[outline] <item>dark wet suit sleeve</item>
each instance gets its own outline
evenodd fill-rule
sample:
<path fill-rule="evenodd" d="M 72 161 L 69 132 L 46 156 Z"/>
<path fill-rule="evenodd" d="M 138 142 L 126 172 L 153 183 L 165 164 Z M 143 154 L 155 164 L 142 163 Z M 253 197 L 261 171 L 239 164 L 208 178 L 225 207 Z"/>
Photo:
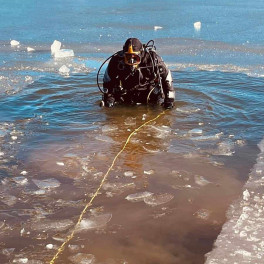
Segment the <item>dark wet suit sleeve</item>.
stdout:
<path fill-rule="evenodd" d="M 106 92 L 104 95 L 104 99 L 105 105 L 109 107 L 113 107 L 114 105 L 115 99 L 113 95 L 113 89 L 119 85 L 119 78 L 117 70 L 118 68 L 118 61 L 116 57 L 112 57 L 106 69 L 103 80 L 103 85 L 104 89 Z"/>
<path fill-rule="evenodd" d="M 175 98 L 175 91 L 173 87 L 173 81 L 172 77 L 171 72 L 166 65 L 162 59 L 162 58 L 157 55 L 158 61 L 158 67 L 161 79 L 162 86 L 165 98 L 164 101 L 164 107 L 167 108 L 172 108 Z"/>

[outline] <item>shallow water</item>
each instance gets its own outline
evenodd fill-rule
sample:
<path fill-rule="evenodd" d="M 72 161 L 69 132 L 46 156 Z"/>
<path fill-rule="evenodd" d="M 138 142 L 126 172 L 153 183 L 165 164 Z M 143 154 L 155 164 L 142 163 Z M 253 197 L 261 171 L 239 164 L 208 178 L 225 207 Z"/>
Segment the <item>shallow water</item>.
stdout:
<path fill-rule="evenodd" d="M 204 263 L 206 253 L 212 250 L 213 244 L 226 220 L 226 212 L 230 204 L 240 196 L 246 180 L 259 152 L 257 145 L 263 137 L 264 120 L 263 99 L 263 67 L 261 63 L 264 52 L 259 26 L 259 15 L 264 6 L 259 0 L 253 8 L 243 1 L 238 4 L 189 1 L 167 1 L 161 9 L 157 7 L 158 2 L 147 3 L 132 2 L 87 2 L 58 1 L 51 7 L 47 3 L 28 1 L 17 6 L 3 1 L 0 32 L 0 134 L 0 235 L 1 239 L 0 262 L 35 263 L 49 263 L 58 248 L 75 225 L 82 210 L 96 190 L 115 157 L 133 130 L 162 112 L 163 108 L 146 106 L 99 108 L 101 96 L 96 86 L 96 71 L 103 61 L 115 51 L 122 48 L 122 43 L 127 36 L 135 35 L 146 41 L 151 38 L 155 39 L 158 50 L 172 71 L 176 93 L 176 100 L 174 108 L 140 130 L 134 135 L 112 169 L 106 182 L 86 214 L 75 236 L 66 247 L 56 263 L 149 263 Z M 62 41 L 64 48 L 74 49 L 74 58 L 54 59 L 50 53 L 50 46 L 55 38 Z M 10 39 L 18 39 L 21 43 L 20 47 L 10 47 Z M 197 21 L 202 21 L 201 31 L 195 31 L 192 24 Z M 59 70 L 64 65 L 68 67 L 69 75 Z M 35 48 L 35 52 L 26 52 L 28 46 Z M 46 29 L 48 20 L 54 27 Z M 19 23 L 24 16 L 32 18 Z M 237 29 L 243 29 L 245 34 L 237 33 Z M 14 24 L 4 18 L 10 16 Z M 148 8 L 144 18 L 141 13 Z M 154 31 L 154 26 L 163 27 Z M 71 9 L 71 20 L 67 17 Z M 130 15 L 134 15 L 133 24 Z"/>

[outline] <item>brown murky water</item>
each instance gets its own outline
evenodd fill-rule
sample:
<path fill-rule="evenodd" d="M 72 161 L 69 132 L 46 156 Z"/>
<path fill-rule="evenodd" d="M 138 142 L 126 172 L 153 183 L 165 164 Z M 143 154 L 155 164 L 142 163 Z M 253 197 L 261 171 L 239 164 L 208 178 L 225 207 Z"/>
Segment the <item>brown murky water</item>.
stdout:
<path fill-rule="evenodd" d="M 244 100 L 244 93 L 237 92 L 236 88 L 241 81 L 248 81 L 247 77 L 239 75 L 198 72 L 178 72 L 177 100 L 174 109 L 168 111 L 157 120 L 139 130 L 131 139 L 125 150 L 118 158 L 105 183 L 85 215 L 74 237 L 66 246 L 55 263 L 146 264 L 204 263 L 206 253 L 211 251 L 214 242 L 225 220 L 226 211 L 231 202 L 238 198 L 243 184 L 255 160 L 257 152 L 255 141 L 258 135 L 253 126 L 259 122 L 253 107 L 256 101 L 258 90 L 250 89 L 253 99 L 246 104 L 251 111 L 242 111 L 238 105 Z M 1 177 L 0 194 L 1 198 L 0 209 L 0 263 L 25 263 L 34 264 L 49 263 L 66 237 L 73 229 L 83 208 L 92 197 L 113 160 L 122 147 L 130 133 L 137 127 L 161 113 L 163 109 L 143 106 L 125 107 L 117 107 L 113 109 L 99 109 L 98 104 L 99 95 L 94 88 L 95 77 L 78 76 L 71 78 L 57 78 L 43 79 L 29 87 L 23 92 L 4 98 L 0 101 L 4 116 L 8 121 L 0 123 L 0 169 Z M 211 83 L 212 78 L 218 82 L 218 86 Z M 226 91 L 226 83 L 230 84 L 229 92 Z"/>
<path fill-rule="evenodd" d="M 237 171 L 225 167 L 223 163 L 212 160 L 211 156 L 195 154 L 196 149 L 191 146 L 192 150 L 189 154 L 179 153 L 169 150 L 173 140 L 189 141 L 189 135 L 178 135 L 179 128 L 174 120 L 175 114 L 169 113 L 138 131 L 117 161 L 100 193 L 84 217 L 83 227 L 79 230 L 60 255 L 56 263 L 70 263 L 71 256 L 77 258 L 77 253 L 92 254 L 99 263 L 187 263 L 204 263 L 204 254 L 211 250 L 213 242 L 216 238 L 225 220 L 225 213 L 229 204 L 238 197 L 242 184 Z M 8 200 L 9 208 L 1 211 L 1 221 L 5 222 L 1 230 L 1 242 L 7 256 L 1 257 L 4 264 L 15 251 L 17 260 L 25 258 L 43 261 L 34 263 L 48 263 L 76 222 L 83 208 L 96 189 L 115 156 L 121 148 L 131 131 L 147 120 L 155 116 L 159 111 L 139 107 L 136 117 L 134 109 L 120 117 L 116 116 L 118 108 L 108 115 L 110 121 L 83 135 L 68 142 L 43 144 L 38 142 L 38 148 L 29 146 L 30 152 L 23 164 L 19 164 L 16 168 L 23 167 L 28 173 L 26 184 L 19 184 L 17 179 L 6 180 L 1 187 L 1 194 Z M 52 249 L 45 248 L 52 243 Z M 137 198 L 132 195 L 137 194 L 142 196 Z M 83 259 L 83 255 L 78 256 Z"/>

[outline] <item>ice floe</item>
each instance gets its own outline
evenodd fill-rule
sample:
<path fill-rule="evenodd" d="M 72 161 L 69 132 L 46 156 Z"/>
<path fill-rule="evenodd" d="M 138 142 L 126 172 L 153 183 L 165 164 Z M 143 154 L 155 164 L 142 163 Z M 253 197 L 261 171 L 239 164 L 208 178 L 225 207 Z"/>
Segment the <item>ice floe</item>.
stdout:
<path fill-rule="evenodd" d="M 171 194 L 166 193 L 162 194 L 155 194 L 145 197 L 144 200 L 145 203 L 151 206 L 155 206 L 159 205 L 164 204 L 172 200 L 175 197 Z"/>
<path fill-rule="evenodd" d="M 176 111 L 183 113 L 189 114 L 199 112 L 201 109 L 197 107 L 185 106 L 181 107 L 176 108 Z"/>
<path fill-rule="evenodd" d="M 109 143 L 114 143 L 114 140 L 110 137 L 103 135 L 99 135 L 95 137 L 95 139 L 101 141 Z"/>
<path fill-rule="evenodd" d="M 39 187 L 37 188 L 44 189 L 56 188 L 60 186 L 60 182 L 57 180 L 53 178 L 48 178 L 50 179 L 40 180 L 35 179 L 31 180 Z"/>
<path fill-rule="evenodd" d="M 143 199 L 147 197 L 148 197 L 152 195 L 153 195 L 153 193 L 146 191 L 142 192 L 141 192 L 128 195 L 125 199 L 129 201 L 136 202 L 145 200 Z"/>
<path fill-rule="evenodd" d="M 28 258 L 15 258 L 13 261 L 13 263 L 19 263 L 24 264 L 28 264 L 29 261 Z"/>
<path fill-rule="evenodd" d="M 206 264 L 236 263 L 251 264 L 262 264 L 264 257 L 264 235 L 263 231 L 264 213 L 264 194 L 263 190 L 264 182 L 264 176 L 263 172 L 260 174 L 255 172 L 258 170 L 262 170 L 264 166 L 263 162 L 264 156 L 264 138 L 259 145 L 261 152 L 258 156 L 257 162 L 251 171 L 248 180 L 245 185 L 241 194 L 241 198 L 233 203 L 228 210 L 228 221 L 223 225 L 222 230 L 214 244 L 214 249 L 207 254 Z"/>
<path fill-rule="evenodd" d="M 196 129 L 189 130 L 188 133 L 189 134 L 202 134 L 203 133 L 202 129 L 194 128 Z"/>
<path fill-rule="evenodd" d="M 234 143 L 230 141 L 224 141 L 219 143 L 218 142 L 218 147 L 216 151 L 212 154 L 216 155 L 227 156 L 231 156 L 233 155 L 235 151 L 234 150 Z"/>
<path fill-rule="evenodd" d="M 209 184 L 210 183 L 211 183 L 210 181 L 206 180 L 203 176 L 197 175 L 195 175 L 194 178 L 196 184 L 200 186 L 205 186 Z"/>
<path fill-rule="evenodd" d="M 79 253 L 73 256 L 70 256 L 69 259 L 72 263 L 77 264 L 91 264 L 95 263 L 95 256 L 91 254 Z"/>
<path fill-rule="evenodd" d="M 2 254 L 6 256 L 10 256 L 15 250 L 15 248 L 3 248 L 1 251 Z"/>
<path fill-rule="evenodd" d="M 121 182 L 113 183 L 107 182 L 103 185 L 103 189 L 107 191 L 111 191 L 111 192 L 119 194 L 129 189 L 133 189 L 137 186 L 132 182 L 133 183 L 119 183 Z M 108 194 L 109 196 L 109 193 Z"/>
<path fill-rule="evenodd" d="M 42 231 L 64 231 L 68 229 L 72 226 L 74 225 L 73 221 L 69 219 L 61 220 L 53 220 L 41 219 L 41 221 L 34 221 L 31 225 L 31 226 L 33 230 Z"/>
<path fill-rule="evenodd" d="M 214 135 L 208 135 L 193 137 L 191 137 L 191 140 L 196 141 L 209 141 L 214 140 L 212 141 L 220 139 L 223 134 L 224 133 L 219 132 L 221 133 L 218 133 Z"/>
<path fill-rule="evenodd" d="M 105 226 L 111 219 L 112 218 L 112 214 L 110 213 L 103 213 L 105 214 L 100 214 L 92 215 L 88 218 L 83 219 L 80 223 L 76 230 L 79 232 L 80 231 L 88 230 L 93 229 L 101 228 Z"/>
<path fill-rule="evenodd" d="M 114 131 L 118 130 L 118 127 L 115 125 L 104 125 L 102 128 L 102 132 L 105 133 Z"/>
<path fill-rule="evenodd" d="M 12 178 L 13 181 L 19 185 L 26 185 L 28 183 L 28 179 L 22 176 L 20 176 Z"/>
<path fill-rule="evenodd" d="M 1 202 L 2 202 L 7 205 L 9 206 L 13 206 L 15 203 L 16 205 L 17 199 L 18 198 L 12 195 L 10 195 L 6 193 L 5 194 L 0 196 L 1 198 Z"/>

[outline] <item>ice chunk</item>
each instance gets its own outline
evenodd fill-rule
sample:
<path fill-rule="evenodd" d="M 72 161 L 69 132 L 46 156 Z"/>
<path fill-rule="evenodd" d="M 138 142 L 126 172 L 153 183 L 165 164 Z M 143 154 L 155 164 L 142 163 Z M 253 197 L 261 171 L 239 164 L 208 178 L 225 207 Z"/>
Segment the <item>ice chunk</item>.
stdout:
<path fill-rule="evenodd" d="M 80 250 L 80 246 L 79 245 L 75 245 L 69 244 L 68 247 L 71 252 L 79 252 Z"/>
<path fill-rule="evenodd" d="M 59 72 L 63 75 L 69 75 L 70 71 L 70 69 L 65 65 L 64 65 L 59 68 Z"/>
<path fill-rule="evenodd" d="M 115 125 L 104 125 L 102 128 L 102 132 L 104 133 L 113 131 L 118 130 L 118 127 Z"/>
<path fill-rule="evenodd" d="M 235 151 L 234 150 L 234 144 L 231 142 L 227 141 L 223 141 L 223 142 L 218 143 L 218 148 L 216 152 L 213 154 L 217 155 L 228 156 L 232 156 Z"/>
<path fill-rule="evenodd" d="M 61 49 L 59 50 L 54 53 L 54 57 L 56 58 L 60 58 L 73 57 L 74 55 L 74 51 L 70 49 Z"/>
<path fill-rule="evenodd" d="M 196 129 L 189 130 L 188 133 L 191 134 L 202 134 L 203 133 L 202 129 L 194 128 Z"/>
<path fill-rule="evenodd" d="M 201 22 L 199 21 L 194 23 L 194 28 L 196 31 L 200 31 L 201 29 Z"/>
<path fill-rule="evenodd" d="M 30 47 L 27 47 L 27 52 L 31 52 L 35 51 L 35 49 Z"/>
<path fill-rule="evenodd" d="M 196 175 L 194 176 L 195 182 L 196 184 L 202 186 L 204 186 L 210 183 L 211 182 L 207 180 L 202 176 Z"/>
<path fill-rule="evenodd" d="M 218 140 L 222 135 L 222 133 L 218 133 L 214 135 L 201 136 L 193 137 L 192 136 L 191 140 L 198 141 L 205 141 L 214 140 Z M 220 153 L 218 149 L 217 153 Z M 215 153 L 216 155 L 216 152 Z"/>
<path fill-rule="evenodd" d="M 12 140 L 15 140 L 13 141 L 17 140 L 17 136 L 11 136 Z"/>
<path fill-rule="evenodd" d="M 29 173 L 27 171 L 23 171 L 19 174 L 23 175 L 27 175 Z"/>
<path fill-rule="evenodd" d="M 11 46 L 16 46 L 20 45 L 20 42 L 15 40 L 11 40 L 10 43 Z"/>
<path fill-rule="evenodd" d="M 46 248 L 50 250 L 54 248 L 54 245 L 52 244 L 48 244 L 47 243 Z"/>
<path fill-rule="evenodd" d="M 8 194 L 5 194 L 2 198 L 1 196 L 1 201 L 5 204 L 9 206 L 12 206 L 16 203 L 17 199 L 16 197 Z"/>
<path fill-rule="evenodd" d="M 250 197 L 250 194 L 248 190 L 246 189 L 243 193 L 243 199 L 246 201 L 248 201 Z"/>
<path fill-rule="evenodd" d="M 104 184 L 103 187 L 104 190 L 110 190 L 117 193 L 120 193 L 126 190 L 127 189 L 135 188 L 135 184 L 133 182 L 131 183 L 124 183 L 126 184 L 122 183 L 118 182 L 119 183 L 110 183 L 108 182 Z"/>
<path fill-rule="evenodd" d="M 47 192 L 45 190 L 41 189 L 34 191 L 33 193 L 37 195 L 43 195 Z"/>
<path fill-rule="evenodd" d="M 20 185 L 26 185 L 28 183 L 28 179 L 22 176 L 17 176 L 19 177 L 14 177 L 12 180 L 16 183 Z"/>
<path fill-rule="evenodd" d="M 63 231 L 68 229 L 74 224 L 73 221 L 69 220 L 69 219 L 53 221 L 54 220 L 43 220 L 42 218 L 42 220 L 38 222 L 34 221 L 31 226 L 32 226 L 32 229 L 38 231 Z"/>
<path fill-rule="evenodd" d="M 21 263 L 25 264 L 28 263 L 28 258 L 17 258 L 13 260 L 13 263 L 20 263 L 23 264 Z"/>
<path fill-rule="evenodd" d="M 161 151 L 162 150 L 158 149 L 152 148 L 152 149 L 145 146 L 142 146 L 144 150 L 150 153 L 157 153 Z"/>
<path fill-rule="evenodd" d="M 0 222 L 0 229 L 4 227 L 5 226 L 5 222 L 1 221 Z"/>
<path fill-rule="evenodd" d="M 30 76 L 25 76 L 25 81 L 29 83 L 32 83 L 33 82 L 33 78 Z"/>
<path fill-rule="evenodd" d="M 155 133 L 156 134 L 155 136 L 156 138 L 160 138 L 162 139 L 168 136 L 171 132 L 171 128 L 167 126 L 160 126 L 162 127 L 155 126 L 151 126 L 153 125 L 149 126 Z"/>
<path fill-rule="evenodd" d="M 60 186 L 60 182 L 57 180 L 53 178 L 48 178 L 50 179 L 40 180 L 33 179 L 33 182 L 41 189 L 45 189 L 56 188 Z"/>
<path fill-rule="evenodd" d="M 61 42 L 56 40 L 54 40 L 53 44 L 51 46 L 51 53 L 54 54 L 58 51 L 60 50 L 61 46 Z"/>
<path fill-rule="evenodd" d="M 152 196 L 153 194 L 153 193 L 146 191 L 142 192 L 141 192 L 133 194 L 128 195 L 125 199 L 127 199 L 129 201 L 135 202 L 142 201 L 147 197 Z"/>
<path fill-rule="evenodd" d="M 132 126 L 136 125 L 136 118 L 131 117 L 127 117 L 129 118 L 126 118 L 124 123 L 126 123 L 124 124 L 128 126 Z"/>
<path fill-rule="evenodd" d="M 74 256 L 69 257 L 69 259 L 72 263 L 77 264 L 91 264 L 95 263 L 95 259 L 94 255 L 91 254 L 79 253 Z"/>
<path fill-rule="evenodd" d="M 202 109 L 196 107 L 192 107 L 184 106 L 182 107 L 176 108 L 176 111 L 183 113 L 189 114 L 198 112 Z"/>
<path fill-rule="evenodd" d="M 101 141 L 109 143 L 114 143 L 114 140 L 111 138 L 107 136 L 102 135 L 98 135 L 98 137 L 97 135 L 95 139 Z"/>
<path fill-rule="evenodd" d="M 129 177 L 133 177 L 134 174 L 133 171 L 126 171 L 125 173 L 124 171 L 124 176 Z"/>
<path fill-rule="evenodd" d="M 163 28 L 164 27 L 158 26 L 154 26 L 154 29 L 155 31 Z"/>
<path fill-rule="evenodd" d="M 208 220 L 210 216 L 211 212 L 209 210 L 205 209 L 201 209 L 194 213 L 194 215 L 198 218 L 204 220 Z"/>
<path fill-rule="evenodd" d="M 145 203 L 151 206 L 155 206 L 163 204 L 168 202 L 174 198 L 174 196 L 170 194 L 166 193 L 164 194 L 156 194 L 145 197 L 144 200 Z"/>
<path fill-rule="evenodd" d="M 144 174 L 150 175 L 154 174 L 154 170 L 147 170 L 149 171 L 144 171 Z"/>
<path fill-rule="evenodd" d="M 4 156 L 4 152 L 0 152 L 0 156 Z"/>
<path fill-rule="evenodd" d="M 6 249 L 2 249 L 1 252 L 3 255 L 10 256 L 15 250 L 15 248 L 4 248 Z"/>
<path fill-rule="evenodd" d="M 111 219 L 112 218 L 112 214 L 110 213 L 106 213 L 104 214 L 96 215 L 92 215 L 91 217 L 87 219 L 83 219 L 80 223 L 77 229 L 79 231 L 87 230 L 104 227 Z"/>
<path fill-rule="evenodd" d="M 66 165 L 62 162 L 57 162 L 55 163 L 59 166 L 63 166 Z"/>

